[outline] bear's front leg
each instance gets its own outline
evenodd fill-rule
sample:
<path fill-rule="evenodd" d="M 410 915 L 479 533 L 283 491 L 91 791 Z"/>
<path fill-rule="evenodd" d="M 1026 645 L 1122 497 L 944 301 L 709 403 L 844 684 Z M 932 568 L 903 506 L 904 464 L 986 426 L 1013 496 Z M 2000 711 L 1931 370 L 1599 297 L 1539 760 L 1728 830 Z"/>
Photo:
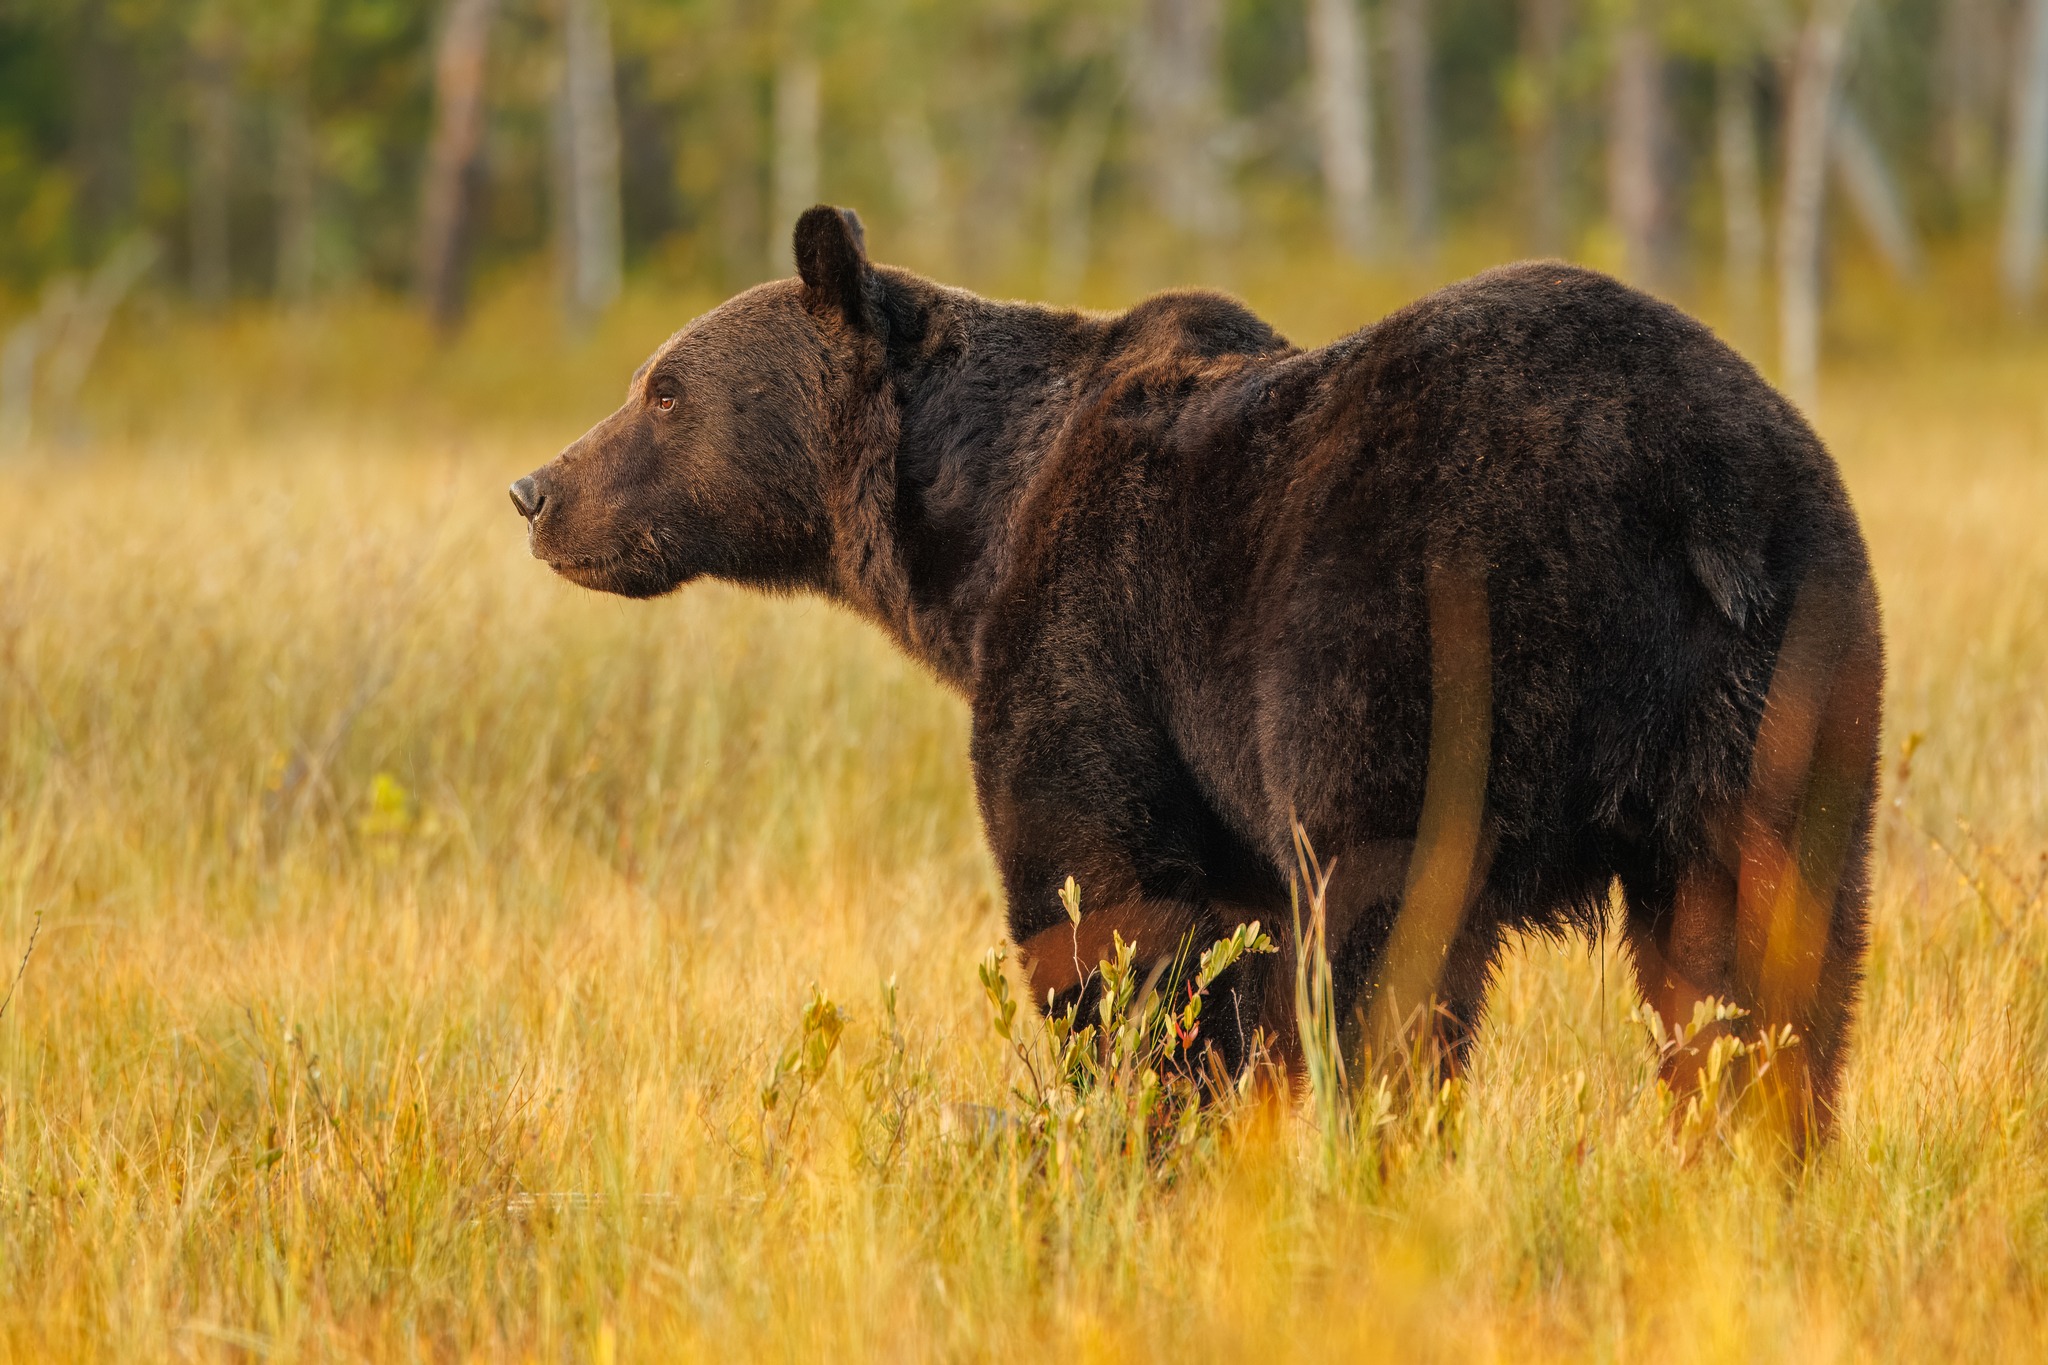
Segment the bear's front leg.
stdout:
<path fill-rule="evenodd" d="M 1077 1004 L 1085 1016 L 1093 1011 L 1104 964 L 1116 960 L 1118 940 L 1132 948 L 1141 1001 L 1153 989 L 1181 992 L 1208 948 L 1240 925 L 1260 919 L 1273 938 L 1283 937 L 1272 910 L 1191 893 L 1173 898 L 1146 893 L 1128 867 L 1108 858 L 1077 855 L 1060 862 L 1073 865 L 1079 917 L 1070 917 L 1058 891 L 1039 877 L 1010 878 L 1009 911 L 1018 963 L 1036 1007 L 1049 1016 Z M 1241 961 L 1209 988 L 1193 1057 L 1206 1072 L 1205 1054 L 1212 1048 L 1225 1074 L 1233 1075 L 1251 1058 L 1256 1035 L 1264 1033 L 1263 1055 L 1286 1064 L 1278 1053 L 1292 1037 L 1280 1038 L 1265 1020 L 1273 1005 L 1266 997 L 1275 959 L 1263 957 Z M 1044 921 L 1035 909 L 1050 899 L 1059 912 L 1057 921 L 1032 931 L 1017 926 Z M 1044 863 L 1042 851 L 1017 858 L 1018 863 Z"/>
<path fill-rule="evenodd" d="M 1117 940 L 1136 948 L 1135 960 L 1146 964 L 1148 978 L 1182 950 L 1200 951 L 1198 940 L 1207 917 L 1199 908 L 1183 902 L 1153 900 L 1140 896 L 1117 897 L 1105 909 L 1083 908 L 1079 919 L 1064 920 L 1016 942 L 1020 969 L 1025 973 L 1033 998 L 1042 1007 L 1086 985 L 1102 965 L 1115 959 Z"/>
<path fill-rule="evenodd" d="M 1260 919 L 1277 938 L 1286 903 L 1284 889 L 1208 807 L 1163 735 L 1145 726 L 1101 722 L 1056 705 L 1008 708 L 977 705 L 974 745 L 976 781 L 986 828 L 1005 885 L 1010 933 L 1033 1001 L 1043 1011 L 1085 998 L 1103 962 L 1114 959 L 1117 939 L 1133 945 L 1142 983 L 1162 984 L 1178 963 L 1191 971 L 1206 948 L 1241 924 Z M 1266 959 L 1235 967 L 1212 987 L 1203 1015 L 1202 1037 L 1230 1072 L 1246 1062 L 1261 1012 Z M 1078 918 L 1071 917 L 1060 893 L 1071 876 L 1079 890 Z"/>

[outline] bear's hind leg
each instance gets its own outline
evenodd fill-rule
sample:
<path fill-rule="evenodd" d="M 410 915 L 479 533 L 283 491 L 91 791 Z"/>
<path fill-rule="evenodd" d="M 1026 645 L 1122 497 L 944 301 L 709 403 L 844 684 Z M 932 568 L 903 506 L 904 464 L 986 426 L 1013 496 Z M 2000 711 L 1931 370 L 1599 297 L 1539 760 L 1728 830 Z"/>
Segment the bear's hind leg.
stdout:
<path fill-rule="evenodd" d="M 1788 888 L 1783 864 L 1799 859 L 1796 847 L 1789 855 L 1778 848 L 1746 855 L 1740 878 L 1716 860 L 1703 861 L 1662 887 L 1625 880 L 1627 907 L 1625 937 L 1641 995 L 1657 1012 L 1674 1040 L 1693 1020 L 1696 1005 L 1714 999 L 1742 1009 L 1742 1019 L 1711 1025 L 1663 1059 L 1664 1079 L 1681 1098 L 1697 1089 L 1713 1039 L 1728 1033 L 1753 1042 L 1765 1031 L 1789 1025 L 1797 1041 L 1773 1055 L 1771 1085 L 1792 1146 L 1799 1150 L 1832 1128 L 1843 1058 L 1860 978 L 1866 934 L 1865 848 L 1854 848 L 1828 906 L 1806 884 Z"/>
<path fill-rule="evenodd" d="M 1803 590 L 1782 648 L 1755 743 L 1746 801 L 1701 842 L 1717 852 L 1664 861 L 1677 872 L 1623 873 L 1628 905 L 1627 938 L 1642 993 L 1673 1030 L 1690 1022 L 1697 1001 L 1718 997 L 1747 1011 L 1734 1031 L 1747 1038 L 1789 1026 L 1798 1042 L 1777 1054 L 1767 1077 L 1795 1150 L 1827 1134 L 1835 1117 L 1841 1070 L 1867 943 L 1870 839 L 1875 802 L 1881 647 L 1866 583 L 1860 591 L 1822 582 Z M 1681 1093 L 1696 1085 L 1714 1030 L 1666 1059 L 1666 1076 Z"/>
<path fill-rule="evenodd" d="M 1718 1000 L 1749 1011 L 1754 1005 L 1753 992 L 1745 990 L 1736 970 L 1737 880 L 1720 862 L 1699 862 L 1674 878 L 1648 873 L 1623 874 L 1626 909 L 1624 936 L 1641 998 L 1656 1010 L 1667 1035 L 1675 1041 L 1692 1021 L 1697 1005 Z M 1727 1026 L 1709 1027 L 1685 1047 L 1673 1047 L 1662 1060 L 1663 1079 L 1681 1096 L 1696 1088 L 1707 1047 Z"/>

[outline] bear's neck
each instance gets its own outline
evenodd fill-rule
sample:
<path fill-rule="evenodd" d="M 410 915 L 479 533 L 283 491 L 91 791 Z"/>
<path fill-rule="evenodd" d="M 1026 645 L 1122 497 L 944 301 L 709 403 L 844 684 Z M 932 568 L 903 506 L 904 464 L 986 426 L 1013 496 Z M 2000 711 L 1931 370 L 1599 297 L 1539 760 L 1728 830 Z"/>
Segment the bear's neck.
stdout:
<path fill-rule="evenodd" d="M 973 696 L 974 643 L 986 604 L 1007 568 L 1018 508 L 1065 425 L 1101 323 L 1085 315 L 1031 305 L 999 303 L 953 290 L 935 290 L 918 310 L 923 336 L 890 366 L 897 427 L 891 515 L 878 519 L 892 543 L 874 547 L 867 605 L 906 649 L 962 694 Z"/>

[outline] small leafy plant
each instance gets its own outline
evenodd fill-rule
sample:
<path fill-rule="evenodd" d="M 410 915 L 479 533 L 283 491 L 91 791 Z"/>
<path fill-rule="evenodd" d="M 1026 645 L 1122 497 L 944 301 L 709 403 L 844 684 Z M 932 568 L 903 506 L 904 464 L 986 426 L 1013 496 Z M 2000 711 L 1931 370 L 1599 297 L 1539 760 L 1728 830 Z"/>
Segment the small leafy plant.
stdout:
<path fill-rule="evenodd" d="M 1742 1110 L 1791 1101 L 1798 1087 L 1779 1084 L 1801 1038 L 1789 1024 L 1763 1028 L 1747 1038 L 1729 1026 L 1749 1017 L 1747 1011 L 1725 1000 L 1710 998 L 1696 1002 L 1690 1018 L 1675 1029 L 1668 1027 L 1657 1010 L 1646 1001 L 1634 1013 L 1653 1045 L 1661 1072 L 1655 1084 L 1660 1107 L 1672 1120 L 1674 1138 L 1690 1157 L 1711 1141 L 1728 1141 L 1731 1122 Z M 1677 1061 L 1689 1058 L 1693 1084 L 1674 1089 L 1666 1078 Z"/>
<path fill-rule="evenodd" d="M 797 1037 L 777 1056 L 770 1067 L 759 1092 L 763 1166 L 772 1170 L 779 1154 L 787 1145 L 806 1099 L 812 1094 L 837 1050 L 847 1022 L 846 1013 L 815 984 L 801 1015 Z"/>
<path fill-rule="evenodd" d="M 1058 1157 L 1085 1139 L 1144 1163 L 1193 1144 L 1202 1133 L 1205 1103 L 1248 1092 L 1264 1042 L 1255 1038 L 1245 1065 L 1234 1076 L 1224 1074 L 1219 1055 L 1202 1038 L 1203 1015 L 1212 989 L 1227 971 L 1252 955 L 1273 953 L 1276 946 L 1255 920 L 1212 942 L 1189 969 L 1190 942 L 1149 966 L 1138 957 L 1138 946 L 1113 933 L 1111 957 L 1096 963 L 1063 1006 L 1051 993 L 1036 1028 L 1022 1021 L 1006 967 L 1006 949 L 992 948 L 979 967 L 995 1033 L 1012 1049 L 1025 1079 L 1013 1090 L 1022 1110 L 1017 1130 Z M 1071 922 L 1080 920 L 1080 890 L 1070 877 L 1061 896 Z"/>

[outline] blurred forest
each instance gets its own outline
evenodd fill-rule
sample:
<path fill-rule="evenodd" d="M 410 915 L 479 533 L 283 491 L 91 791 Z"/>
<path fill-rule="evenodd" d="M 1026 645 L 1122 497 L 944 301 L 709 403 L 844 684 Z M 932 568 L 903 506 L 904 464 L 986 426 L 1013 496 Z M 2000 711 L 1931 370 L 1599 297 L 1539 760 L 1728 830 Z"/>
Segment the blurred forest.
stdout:
<path fill-rule="evenodd" d="M 1663 291 L 1704 296 L 1739 337 L 1775 339 L 1780 377 L 1796 395 L 1811 391 L 1832 256 L 1847 245 L 1911 282 L 1934 252 L 1965 244 L 1997 264 L 2000 292 L 2015 315 L 2037 303 L 2048 188 L 2048 0 L 438 0 L 0 0 L 0 414 L 31 387 L 78 381 L 110 309 L 142 278 L 207 310 L 258 297 L 290 305 L 336 291 L 403 291 L 448 329 L 491 281 L 550 261 L 571 328 L 603 313 L 632 276 L 715 292 L 786 272 L 788 223 L 819 198 L 860 206 L 891 258 L 967 283 L 1072 300 L 1098 275 L 1144 286 L 1229 277 L 1228 260 L 1252 248 L 1345 256 L 1372 267 L 1425 266 L 1448 241 L 1484 237 L 1489 255 L 1568 253 Z"/>

